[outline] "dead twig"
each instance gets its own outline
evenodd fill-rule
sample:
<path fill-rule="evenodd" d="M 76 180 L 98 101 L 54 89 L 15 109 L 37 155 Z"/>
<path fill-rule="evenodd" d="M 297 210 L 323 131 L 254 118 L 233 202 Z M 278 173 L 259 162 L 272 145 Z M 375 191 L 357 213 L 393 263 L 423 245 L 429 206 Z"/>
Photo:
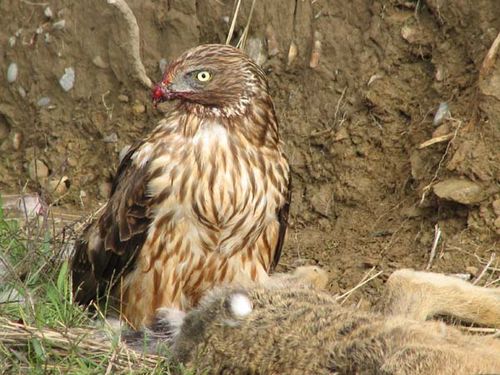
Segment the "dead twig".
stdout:
<path fill-rule="evenodd" d="M 132 70 L 139 82 L 148 88 L 152 88 L 152 82 L 147 75 L 140 56 L 140 38 L 139 27 L 136 19 L 132 11 L 125 0 L 107 0 L 107 3 L 111 5 L 121 13 L 127 25 L 129 38 L 126 42 L 129 46 L 128 50 L 131 58 L 131 66 Z"/>
<path fill-rule="evenodd" d="M 352 293 L 360 288 L 383 273 L 383 271 L 380 271 L 373 275 L 369 277 L 368 277 L 375 269 L 375 267 L 372 267 L 364 276 L 360 282 L 354 287 L 336 298 L 337 301 L 340 301 L 340 304 L 343 304 Z"/>
<path fill-rule="evenodd" d="M 242 34 L 238 42 L 236 47 L 244 50 L 246 42 L 253 14 L 256 1 L 257 0 L 253 0 L 251 6 L 250 12 L 247 21 L 246 25 Z"/>
<path fill-rule="evenodd" d="M 434 231 L 435 229 L 434 240 L 432 246 L 428 263 L 425 270 L 429 270 L 435 257 L 437 247 L 442 233 L 440 229 L 438 224 L 435 224 Z"/>
<path fill-rule="evenodd" d="M 496 253 L 492 253 L 489 260 L 484 267 L 481 272 L 477 277 L 472 283 L 474 285 L 476 285 L 481 279 L 485 274 L 491 265 L 494 261 L 496 257 Z"/>
<path fill-rule="evenodd" d="M 235 10 L 233 14 L 232 20 L 228 34 L 226 40 L 226 45 L 230 43 L 233 36 L 234 30 L 236 24 L 236 20 L 238 16 L 241 3 L 241 0 L 236 0 L 236 6 Z"/>
<path fill-rule="evenodd" d="M 418 149 L 422 149 L 430 146 L 434 144 L 443 142 L 448 141 L 452 139 L 454 135 L 454 133 L 450 133 L 444 135 L 432 138 L 422 143 L 418 146 Z"/>
<path fill-rule="evenodd" d="M 445 151 L 440 160 L 437 167 L 432 179 L 431 179 L 430 183 L 423 188 L 422 197 L 421 195 L 420 205 L 423 204 L 428 193 L 434 184 L 434 182 L 438 179 L 439 173 L 453 143 L 457 137 L 462 125 L 462 121 L 455 119 L 449 119 L 457 122 L 458 124 L 455 129 L 451 138 L 447 144 Z"/>
<path fill-rule="evenodd" d="M 500 46 L 500 31 L 499 33 L 492 44 L 485 57 L 482 64 L 479 74 L 480 78 L 484 78 L 489 74 L 495 63 L 498 50 Z"/>

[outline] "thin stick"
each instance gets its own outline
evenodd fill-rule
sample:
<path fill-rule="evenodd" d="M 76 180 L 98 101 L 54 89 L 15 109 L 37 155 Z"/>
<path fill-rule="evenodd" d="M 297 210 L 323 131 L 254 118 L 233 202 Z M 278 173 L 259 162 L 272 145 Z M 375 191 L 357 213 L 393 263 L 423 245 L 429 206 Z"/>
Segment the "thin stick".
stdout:
<path fill-rule="evenodd" d="M 422 149 L 430 146 L 434 144 L 444 142 L 452 139 L 454 133 L 450 133 L 444 135 L 432 138 L 422 143 L 418 146 L 418 149 Z"/>
<path fill-rule="evenodd" d="M 342 91 L 341 95 L 338 101 L 337 102 L 336 109 L 334 115 L 334 119 L 333 123 L 335 124 L 337 119 L 338 113 L 339 112 L 342 101 L 346 93 L 347 87 L 347 85 Z"/>
<path fill-rule="evenodd" d="M 111 5 L 121 13 L 127 25 L 128 29 L 129 40 L 126 42 L 131 59 L 131 65 L 133 72 L 140 83 L 141 83 L 148 88 L 152 88 L 152 82 L 146 74 L 146 72 L 140 56 L 140 38 L 139 27 L 136 19 L 128 4 L 123 0 L 107 0 L 107 3 Z"/>
<path fill-rule="evenodd" d="M 433 177 L 428 185 L 423 188 L 423 191 L 420 202 L 421 206 L 425 200 L 427 194 L 430 190 L 437 179 L 442 166 L 454 141 L 455 140 L 462 125 L 461 121 L 455 119 L 458 123 L 458 124 L 453 134 L 453 136 L 447 144 L 445 151 L 440 160 L 437 167 Z"/>
<path fill-rule="evenodd" d="M 436 249 L 440 239 L 442 233 L 438 225 L 439 224 L 435 224 L 434 230 L 435 230 L 434 240 L 432 246 L 428 263 L 425 270 L 429 270 L 431 268 L 433 260 L 434 260 L 436 252 Z"/>
<path fill-rule="evenodd" d="M 253 14 L 254 8 L 256 1 L 257 0 L 253 0 L 252 3 L 250 11 L 245 28 L 242 34 L 238 43 L 237 44 L 237 48 L 244 49 L 245 47 L 246 42 Z"/>
<path fill-rule="evenodd" d="M 500 282 L 500 278 L 496 278 L 498 279 L 495 279 L 485 284 L 484 287 L 489 287 L 494 284 L 498 282 Z"/>
<path fill-rule="evenodd" d="M 237 0 L 236 9 L 235 7 L 235 12 L 234 12 L 231 24 L 226 41 L 226 45 L 230 44 L 230 42 L 232 38 L 236 22 L 237 17 L 239 12 L 239 9 L 241 4 L 241 0 Z"/>
<path fill-rule="evenodd" d="M 481 279 L 494 261 L 496 257 L 496 253 L 492 253 L 489 260 L 481 272 L 478 276 L 472 283 L 474 285 L 476 285 Z"/>
<path fill-rule="evenodd" d="M 346 292 L 340 296 L 337 297 L 336 300 L 340 300 L 342 299 L 344 300 L 340 303 L 342 304 L 346 300 L 348 296 L 361 287 L 377 277 L 383 273 L 383 271 L 379 271 L 374 275 L 361 282 L 350 290 Z"/>

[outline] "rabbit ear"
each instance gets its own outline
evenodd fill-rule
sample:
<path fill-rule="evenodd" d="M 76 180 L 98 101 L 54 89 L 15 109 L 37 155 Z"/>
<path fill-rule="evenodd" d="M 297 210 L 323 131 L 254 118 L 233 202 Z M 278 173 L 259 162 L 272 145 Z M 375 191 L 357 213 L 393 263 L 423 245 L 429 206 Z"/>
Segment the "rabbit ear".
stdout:
<path fill-rule="evenodd" d="M 251 313 L 253 309 L 252 303 L 249 297 L 245 294 L 241 292 L 237 292 L 229 296 L 228 301 L 228 306 L 231 313 L 234 317 L 241 318 L 245 317 Z"/>

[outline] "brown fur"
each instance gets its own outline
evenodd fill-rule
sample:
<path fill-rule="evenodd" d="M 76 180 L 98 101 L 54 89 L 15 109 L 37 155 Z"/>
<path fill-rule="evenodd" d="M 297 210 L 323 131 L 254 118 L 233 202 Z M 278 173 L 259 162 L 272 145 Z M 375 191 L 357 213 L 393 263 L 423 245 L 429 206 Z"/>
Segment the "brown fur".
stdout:
<path fill-rule="evenodd" d="M 471 336 L 441 322 L 425 322 L 424 320 L 436 313 L 445 313 L 464 318 L 498 325 L 500 321 L 500 290 L 476 287 L 455 278 L 436 274 L 403 270 L 393 273 L 387 284 L 387 289 L 379 305 L 381 312 L 365 312 L 339 305 L 333 296 L 313 288 L 309 285 L 325 286 L 325 274 L 307 267 L 290 276 L 276 275 L 264 286 L 217 288 L 202 300 L 199 307 L 182 317 L 179 325 L 179 314 L 167 309 L 159 310 L 158 331 L 173 325 L 172 349 L 174 357 L 199 373 L 258 374 L 439 374 L 461 375 L 500 373 L 500 340 L 491 337 Z M 246 295 L 254 307 L 249 314 L 242 316 L 232 306 L 236 295 Z M 470 299 L 473 303 L 464 303 Z"/>

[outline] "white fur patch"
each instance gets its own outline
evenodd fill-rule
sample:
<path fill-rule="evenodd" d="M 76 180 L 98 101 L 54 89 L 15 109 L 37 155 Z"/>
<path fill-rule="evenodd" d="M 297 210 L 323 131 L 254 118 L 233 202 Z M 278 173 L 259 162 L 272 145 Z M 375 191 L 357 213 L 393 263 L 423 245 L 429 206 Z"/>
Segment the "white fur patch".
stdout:
<path fill-rule="evenodd" d="M 241 293 L 235 293 L 230 298 L 230 307 L 232 312 L 234 316 L 239 317 L 244 317 L 248 315 L 252 312 L 253 308 L 252 304 L 249 298 L 245 295 Z"/>
<path fill-rule="evenodd" d="M 161 317 L 161 320 L 167 322 L 174 338 L 179 335 L 186 313 L 178 309 L 172 308 L 161 308 L 157 310 L 158 317 Z"/>

